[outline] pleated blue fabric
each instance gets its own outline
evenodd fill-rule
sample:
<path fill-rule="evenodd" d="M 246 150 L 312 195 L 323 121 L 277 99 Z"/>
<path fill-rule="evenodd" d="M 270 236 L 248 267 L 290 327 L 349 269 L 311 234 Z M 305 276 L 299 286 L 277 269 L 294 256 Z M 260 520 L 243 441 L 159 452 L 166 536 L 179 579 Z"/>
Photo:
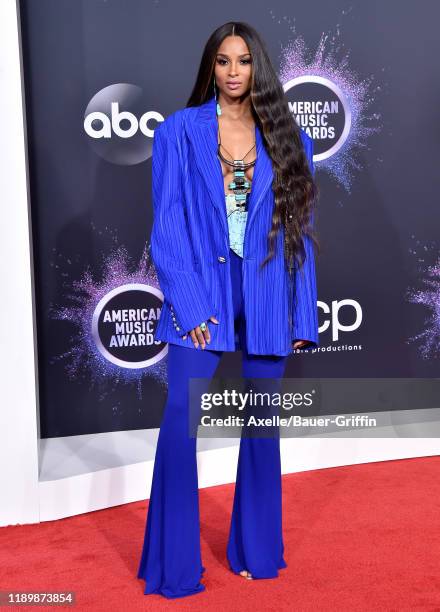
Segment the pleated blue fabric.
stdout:
<path fill-rule="evenodd" d="M 195 349 L 190 337 L 182 338 L 187 332 L 214 315 L 220 324 L 209 322 L 212 350 L 235 351 L 238 347 L 234 332 L 228 226 L 224 195 L 224 184 L 220 161 L 217 157 L 217 128 L 215 101 L 214 97 L 198 107 L 179 109 L 167 117 L 155 130 L 152 160 L 152 189 L 154 220 L 151 235 L 151 254 L 165 300 L 154 336 L 158 340 Z M 283 252 L 283 230 L 279 232 L 276 256 L 260 271 L 259 266 L 267 254 L 267 240 L 274 204 L 274 193 L 271 187 L 274 175 L 271 160 L 265 149 L 260 129 L 255 125 L 257 159 L 254 169 L 243 248 L 243 288 L 248 349 L 249 354 L 286 356 L 292 352 L 292 342 L 301 339 L 310 341 L 306 348 L 318 346 L 317 292 L 314 249 L 310 238 L 305 237 L 306 262 L 296 278 L 295 296 L 291 296 Z M 313 140 L 302 130 L 302 140 L 310 165 L 313 171 Z"/>
<path fill-rule="evenodd" d="M 206 391 L 222 355 L 222 351 L 196 350 L 170 343 L 167 362 L 168 374 L 168 395 L 157 444 L 146 527 L 137 577 L 145 581 L 144 594 L 159 594 L 170 599 L 185 597 L 206 590 L 201 580 L 205 569 L 201 557 L 196 438 L 189 437 L 189 378 L 202 378 L 206 380 Z M 279 428 L 266 432 L 267 437 L 247 437 L 253 427 L 243 427 L 240 443 L 235 489 L 226 554 L 230 569 L 237 573 L 246 568 L 257 579 L 278 577 L 278 569 L 286 567 L 282 529 L 282 502 Z M 287 357 L 250 355 L 246 350 L 246 327 L 244 317 L 242 259 L 230 249 L 234 331 L 243 350 L 242 376 L 252 379 L 253 390 L 259 378 L 264 379 L 264 392 L 279 391 L 279 383 L 284 374 Z M 272 416 L 272 409 L 268 408 L 256 415 L 262 418 Z M 213 515 L 212 522 L 224 519 Z"/>

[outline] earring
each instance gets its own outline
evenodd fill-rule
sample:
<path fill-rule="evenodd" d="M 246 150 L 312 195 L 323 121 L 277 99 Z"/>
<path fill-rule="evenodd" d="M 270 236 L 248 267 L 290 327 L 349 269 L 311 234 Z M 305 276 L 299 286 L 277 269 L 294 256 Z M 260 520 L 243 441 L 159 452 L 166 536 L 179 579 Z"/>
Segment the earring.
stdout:
<path fill-rule="evenodd" d="M 216 104 L 216 112 L 218 116 L 221 115 L 221 109 L 220 105 L 217 100 L 216 86 L 215 81 L 215 75 L 214 78 L 214 96 L 217 103 Z"/>

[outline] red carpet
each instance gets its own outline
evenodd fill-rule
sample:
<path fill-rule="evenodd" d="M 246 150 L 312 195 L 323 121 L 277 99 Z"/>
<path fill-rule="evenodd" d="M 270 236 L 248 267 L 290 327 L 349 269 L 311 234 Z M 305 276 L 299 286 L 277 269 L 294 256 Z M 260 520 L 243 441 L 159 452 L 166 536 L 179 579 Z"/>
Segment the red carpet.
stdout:
<path fill-rule="evenodd" d="M 280 578 L 250 581 L 233 574 L 227 568 L 225 552 L 234 485 L 217 486 L 200 491 L 202 530 L 202 556 L 206 570 L 203 581 L 207 591 L 183 599 L 167 600 L 157 595 L 143 596 L 144 582 L 135 578 L 145 524 L 147 502 L 140 502 L 39 525 L 12 526 L 0 529 L 0 590 L 75 590 L 78 610 L 96 610 L 201 609 L 251 610 L 338 611 L 365 611 L 440 610 L 440 456 L 348 466 L 283 476 L 283 517 L 287 568 L 280 570 Z"/>

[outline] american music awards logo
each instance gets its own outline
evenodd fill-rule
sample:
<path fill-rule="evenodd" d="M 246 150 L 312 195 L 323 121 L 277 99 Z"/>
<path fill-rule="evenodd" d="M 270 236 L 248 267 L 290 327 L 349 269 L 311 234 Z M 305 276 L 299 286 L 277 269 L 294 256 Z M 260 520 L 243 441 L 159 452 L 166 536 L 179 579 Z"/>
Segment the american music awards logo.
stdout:
<path fill-rule="evenodd" d="M 100 354 L 113 364 L 126 368 L 142 368 L 152 366 L 165 356 L 167 352 L 167 344 L 154 340 L 153 336 L 159 319 L 163 300 L 162 292 L 155 287 L 142 283 L 131 283 L 118 286 L 103 295 L 96 306 L 92 319 L 92 335 Z"/>
<path fill-rule="evenodd" d="M 382 126 L 378 123 L 382 115 L 372 110 L 376 104 L 376 96 L 381 89 L 381 85 L 375 85 L 376 76 L 361 78 L 350 66 L 349 56 L 336 36 L 322 35 L 315 51 L 311 50 L 306 44 L 303 37 L 295 34 L 294 40 L 283 47 L 281 56 L 280 77 L 292 113 L 298 124 L 314 141 L 314 160 L 315 168 L 328 172 L 348 193 L 358 172 L 362 170 L 366 162 L 358 154 L 365 149 L 370 136 L 380 131 Z"/>
<path fill-rule="evenodd" d="M 350 133 L 351 125 L 351 110 L 347 99 L 342 90 L 334 83 L 325 77 L 311 75 L 294 78 L 284 85 L 284 89 L 288 98 L 289 107 L 296 120 L 297 124 L 307 132 L 314 139 L 314 163 L 327 159 L 338 152 L 346 141 Z"/>
<path fill-rule="evenodd" d="M 154 335 L 160 316 L 163 300 L 155 270 L 148 252 L 149 247 L 145 247 L 139 262 L 133 263 L 125 247 L 120 246 L 113 249 L 103 260 L 102 270 L 96 270 L 96 279 L 89 268 L 78 281 L 70 279 L 67 271 L 70 267 L 59 252 L 56 265 L 64 270 L 63 293 L 63 305 L 51 305 L 49 314 L 52 318 L 72 324 L 74 330 L 70 338 L 70 346 L 63 354 L 53 357 L 51 363 L 63 360 L 67 374 L 71 381 L 85 376 L 93 385 L 102 386 L 104 396 L 111 387 L 105 383 L 111 380 L 115 383 L 136 384 L 140 399 L 142 395 L 142 379 L 146 376 L 154 378 L 166 388 L 167 382 L 165 357 L 168 351 L 168 344 L 154 339 Z"/>

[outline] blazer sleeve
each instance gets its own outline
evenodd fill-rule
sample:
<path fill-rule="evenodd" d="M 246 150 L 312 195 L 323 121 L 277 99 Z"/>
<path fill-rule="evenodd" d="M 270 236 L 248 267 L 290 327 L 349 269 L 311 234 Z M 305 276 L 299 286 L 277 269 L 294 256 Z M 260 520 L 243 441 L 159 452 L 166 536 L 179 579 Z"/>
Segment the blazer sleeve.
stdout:
<path fill-rule="evenodd" d="M 207 293 L 200 275 L 195 268 L 184 208 L 184 199 L 182 193 L 182 173 L 177 144 L 170 122 L 175 118 L 171 115 L 156 128 L 153 141 L 152 162 L 153 225 L 150 238 L 151 253 L 161 289 L 175 316 L 175 327 L 179 327 L 178 335 L 182 336 L 215 314 L 207 298 Z"/>
<path fill-rule="evenodd" d="M 315 257 L 313 244 L 309 236 L 304 236 L 304 245 L 306 254 L 306 258 L 301 269 L 296 271 L 296 276 L 295 291 L 293 313 L 293 333 L 292 342 L 299 340 L 308 340 L 309 342 L 302 348 L 314 348 L 319 345 L 318 328 L 317 295 L 316 273 L 315 266 Z M 312 174 L 314 174 L 313 153 L 313 140 L 308 137 L 304 145 Z M 314 215 L 312 212 L 311 223 L 313 227 Z"/>

